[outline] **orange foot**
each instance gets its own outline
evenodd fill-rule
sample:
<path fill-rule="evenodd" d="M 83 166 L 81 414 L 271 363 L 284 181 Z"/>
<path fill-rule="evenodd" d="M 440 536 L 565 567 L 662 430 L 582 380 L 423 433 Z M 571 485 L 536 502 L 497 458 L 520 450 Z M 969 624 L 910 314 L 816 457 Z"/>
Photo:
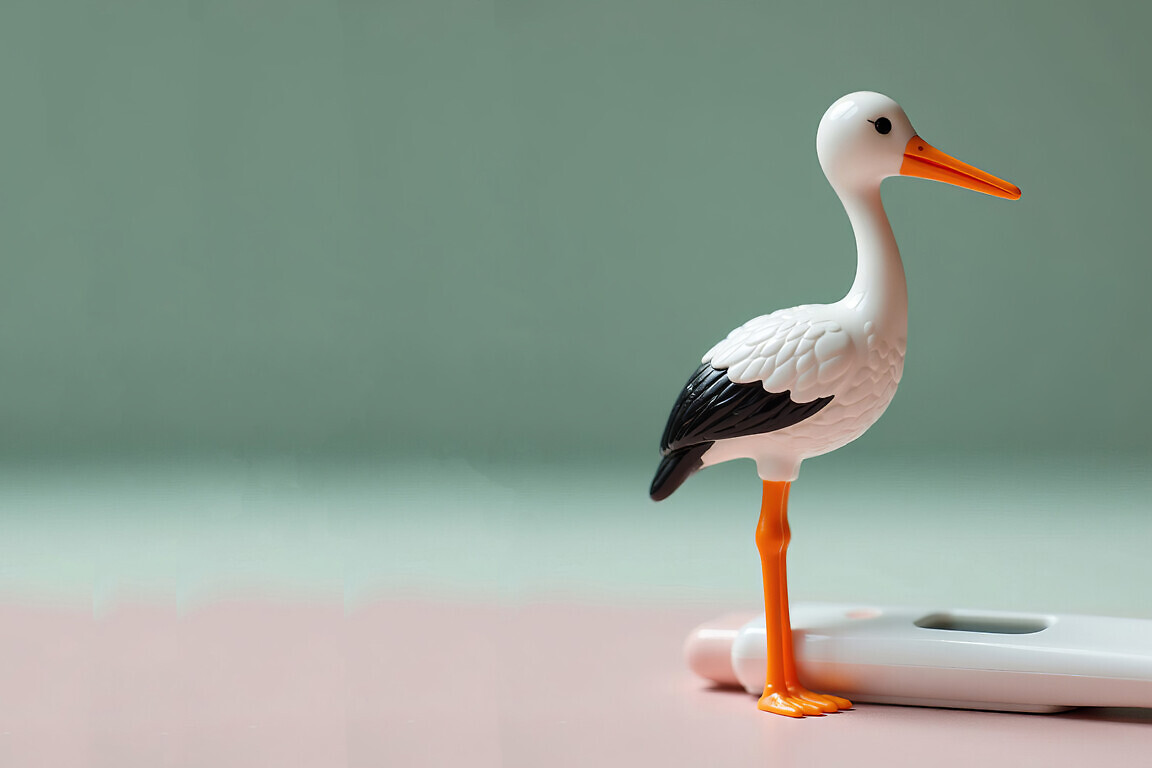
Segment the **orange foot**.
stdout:
<path fill-rule="evenodd" d="M 776 691 L 765 691 L 758 702 L 758 708 L 762 711 L 798 718 L 808 715 L 822 715 L 824 711 L 813 702 L 794 696 L 789 693 L 783 693 Z"/>
<path fill-rule="evenodd" d="M 788 687 L 790 697 L 794 700 L 799 700 L 817 708 L 819 712 L 828 713 L 850 709 L 853 705 L 849 700 L 832 695 L 815 693 L 799 685 Z"/>

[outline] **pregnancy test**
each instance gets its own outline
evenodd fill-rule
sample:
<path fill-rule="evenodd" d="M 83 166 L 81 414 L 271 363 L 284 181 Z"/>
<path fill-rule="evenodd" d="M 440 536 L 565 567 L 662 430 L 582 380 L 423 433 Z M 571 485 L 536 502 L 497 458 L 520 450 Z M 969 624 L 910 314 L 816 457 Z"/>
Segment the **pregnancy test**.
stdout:
<path fill-rule="evenodd" d="M 791 605 L 795 659 L 804 686 L 861 702 L 1004 711 L 1046 713 L 1087 706 L 1152 707 L 1152 620 L 1090 616 L 801 603 Z M 762 692 L 766 670 L 766 639 L 763 615 L 750 621 L 718 619 L 695 628 L 687 639 L 685 650 L 689 667 L 699 675 L 722 685 L 738 685 L 757 696 Z"/>

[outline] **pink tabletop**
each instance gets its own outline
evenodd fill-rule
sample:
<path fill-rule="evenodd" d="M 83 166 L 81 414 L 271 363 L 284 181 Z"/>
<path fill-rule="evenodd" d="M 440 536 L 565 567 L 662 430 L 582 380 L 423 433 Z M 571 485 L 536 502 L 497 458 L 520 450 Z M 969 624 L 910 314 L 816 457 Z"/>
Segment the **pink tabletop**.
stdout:
<path fill-rule="evenodd" d="M 611 607 L 563 603 L 500 605 L 407 600 L 377 601 L 346 612 L 341 600 L 305 602 L 253 599 L 202 604 L 183 611 L 155 604 L 117 604 L 94 619 L 90 609 L 4 604 L 0 656 L 0 766 L 281 766 L 653 766 L 988 765 L 1084 766 L 1116 758 L 1136 765 L 1152 758 L 1152 713 L 1144 710 L 1090 710 L 1042 716 L 861 705 L 851 712 L 798 720 L 763 715 L 744 692 L 711 689 L 684 669 L 680 643 L 690 628 L 722 611 L 700 607 Z"/>

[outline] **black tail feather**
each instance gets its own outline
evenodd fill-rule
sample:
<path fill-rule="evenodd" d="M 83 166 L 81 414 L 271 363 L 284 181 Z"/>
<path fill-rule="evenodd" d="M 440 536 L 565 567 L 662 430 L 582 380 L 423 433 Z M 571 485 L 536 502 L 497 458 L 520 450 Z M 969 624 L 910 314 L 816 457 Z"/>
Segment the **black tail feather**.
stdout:
<path fill-rule="evenodd" d="M 660 501 L 668 497 L 691 475 L 703 466 L 702 455 L 712 446 L 713 442 L 705 442 L 671 451 L 663 457 L 654 477 L 650 489 L 650 497 L 655 501 Z"/>

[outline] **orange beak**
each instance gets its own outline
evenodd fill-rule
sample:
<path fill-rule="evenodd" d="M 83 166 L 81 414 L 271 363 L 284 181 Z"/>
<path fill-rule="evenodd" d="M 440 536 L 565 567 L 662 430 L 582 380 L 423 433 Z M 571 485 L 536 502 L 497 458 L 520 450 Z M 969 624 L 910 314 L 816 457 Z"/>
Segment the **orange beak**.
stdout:
<path fill-rule="evenodd" d="M 1014 200 L 1021 198 L 1021 191 L 1017 186 L 989 174 L 948 155 L 933 147 L 918 136 L 913 136 L 906 145 L 904 152 L 904 158 L 900 171 L 901 175 L 925 178 L 940 181 L 998 197 Z"/>

